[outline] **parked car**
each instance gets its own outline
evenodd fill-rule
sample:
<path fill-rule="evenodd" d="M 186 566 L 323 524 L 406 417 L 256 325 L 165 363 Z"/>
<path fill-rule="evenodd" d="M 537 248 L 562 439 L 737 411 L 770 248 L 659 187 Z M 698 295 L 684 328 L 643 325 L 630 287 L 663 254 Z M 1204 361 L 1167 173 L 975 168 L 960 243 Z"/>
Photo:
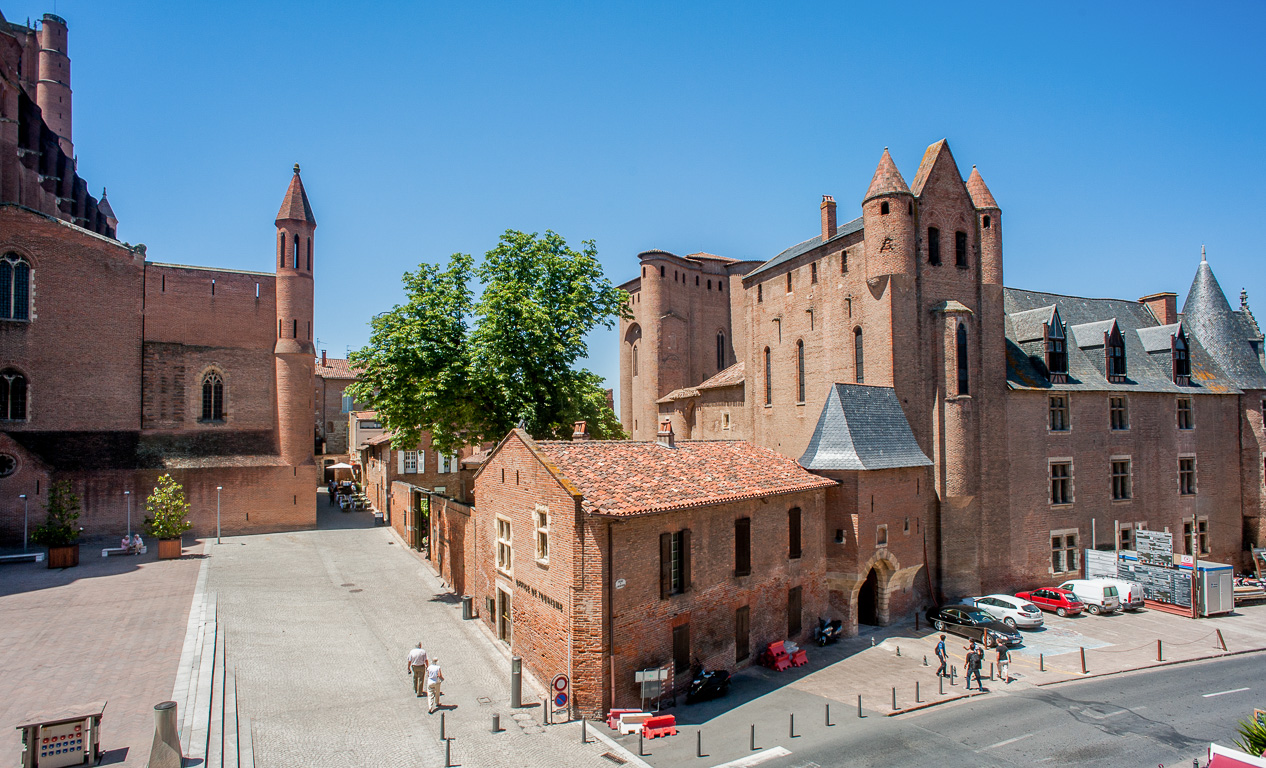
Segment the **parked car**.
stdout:
<path fill-rule="evenodd" d="M 1032 629 L 1040 628 L 1044 623 L 1040 610 L 1030 602 L 1016 597 L 1002 594 L 993 594 L 976 598 L 974 602 L 976 607 L 1013 628 Z"/>
<path fill-rule="evenodd" d="M 978 640 L 987 647 L 995 645 L 1000 638 L 1013 647 L 1022 643 L 1022 636 L 1015 628 L 996 620 L 991 616 L 973 605 L 957 604 L 930 609 L 927 614 L 928 621 L 937 631 L 947 631 L 965 637 Z"/>
<path fill-rule="evenodd" d="M 1117 588 L 1122 610 L 1137 610 L 1144 607 L 1144 594 L 1142 585 L 1121 579 L 1104 577 L 1106 578 L 1099 579 Z"/>
<path fill-rule="evenodd" d="M 1108 583 L 1108 579 L 1072 579 L 1059 585 L 1059 589 L 1065 589 L 1077 596 L 1077 599 L 1086 604 L 1086 609 L 1093 616 L 1097 616 L 1102 613 L 1112 613 L 1121 609 L 1121 597 L 1115 585 Z"/>
<path fill-rule="evenodd" d="M 1042 588 L 1015 594 L 1017 598 L 1031 602 L 1042 610 L 1053 611 L 1060 617 L 1079 615 L 1087 607 L 1072 592 L 1059 588 L 1051 588 Z"/>

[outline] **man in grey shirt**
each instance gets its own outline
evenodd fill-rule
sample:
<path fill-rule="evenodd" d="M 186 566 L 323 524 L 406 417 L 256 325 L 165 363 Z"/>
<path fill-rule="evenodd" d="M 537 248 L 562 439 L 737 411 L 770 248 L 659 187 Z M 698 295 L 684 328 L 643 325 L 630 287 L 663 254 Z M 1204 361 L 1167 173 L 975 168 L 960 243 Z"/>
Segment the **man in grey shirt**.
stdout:
<path fill-rule="evenodd" d="M 422 647 L 422 643 L 418 642 L 414 649 L 410 650 L 407 657 L 407 669 L 413 673 L 413 686 L 417 697 L 422 697 L 426 695 L 426 674 L 428 666 L 428 657 L 426 651 Z"/>

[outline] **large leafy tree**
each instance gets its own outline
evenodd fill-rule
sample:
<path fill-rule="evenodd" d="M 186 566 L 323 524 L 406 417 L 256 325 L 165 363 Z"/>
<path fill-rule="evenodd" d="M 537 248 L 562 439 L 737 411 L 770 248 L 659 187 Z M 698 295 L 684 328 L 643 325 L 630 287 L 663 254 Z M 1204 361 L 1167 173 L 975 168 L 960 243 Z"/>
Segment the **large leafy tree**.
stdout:
<path fill-rule="evenodd" d="M 574 420 L 587 420 L 591 434 L 598 438 L 624 438 L 620 424 L 607 405 L 600 376 L 575 366 L 587 354 L 586 335 L 599 326 L 611 327 L 626 305 L 627 295 L 604 278 L 594 244 L 587 240 L 577 252 L 553 231 L 542 236 L 507 230 L 476 271 L 469 255 L 455 254 L 444 271 L 428 264 L 405 276 L 408 301 L 373 319 L 370 345 L 351 354 L 351 362 L 362 370 L 360 379 L 347 393 L 370 405 L 393 434 L 397 448 L 416 444 L 422 431 L 430 432 L 437 449 L 448 451 L 463 445 L 498 440 L 521 421 L 534 437 L 569 437 Z M 473 274 L 484 284 L 482 294 L 476 304 L 469 285 Z"/>

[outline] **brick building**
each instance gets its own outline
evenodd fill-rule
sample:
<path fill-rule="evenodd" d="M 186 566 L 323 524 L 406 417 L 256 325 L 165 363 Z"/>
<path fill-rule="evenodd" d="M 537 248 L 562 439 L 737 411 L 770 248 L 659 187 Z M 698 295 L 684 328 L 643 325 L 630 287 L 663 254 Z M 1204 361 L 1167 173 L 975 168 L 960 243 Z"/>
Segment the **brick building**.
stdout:
<path fill-rule="evenodd" d="M 1034 586 L 1080 574 L 1083 548 L 1127 546 L 1136 527 L 1169 528 L 1182 548 L 1213 560 L 1240 563 L 1248 546 L 1266 543 L 1263 509 L 1263 414 L 1266 385 L 1261 333 L 1244 299 L 1233 311 L 1203 258 L 1180 316 L 1173 292 L 1132 301 L 1089 299 L 1005 288 L 1002 279 L 1002 211 L 975 167 L 965 182 L 945 140 L 930 146 L 909 186 L 885 149 L 861 204 L 860 216 L 840 225 L 835 200 L 826 195 L 819 206 L 820 233 L 762 262 L 732 260 L 706 254 L 641 253 L 639 276 L 624 284 L 632 317 L 621 322 L 621 420 L 635 440 L 648 440 L 661 416 L 686 438 L 750 440 L 842 482 L 829 493 L 824 512 L 828 554 L 835 538 L 878 536 L 872 529 L 848 524 L 874 500 L 872 526 L 886 525 L 890 543 L 897 523 L 913 543 L 897 563 L 850 556 L 831 562 L 832 608 L 881 622 L 891 618 L 871 609 L 868 579 L 907 582 L 949 597 Z M 886 450 L 893 432 L 908 433 L 927 464 L 873 469 L 861 462 L 848 480 L 814 464 L 816 435 L 841 413 L 864 414 L 848 404 L 872 388 L 896 408 L 880 431 L 861 431 L 862 451 Z M 885 492 L 913 485 L 913 496 Z"/>
<path fill-rule="evenodd" d="M 330 358 L 323 349 L 315 368 L 315 449 L 317 454 L 331 457 L 325 464 L 335 463 L 339 458 L 349 456 L 348 414 L 361 409 L 361 404 L 354 402 L 351 397 L 344 394 L 345 389 L 357 380 L 358 375 L 346 359 Z"/>
<path fill-rule="evenodd" d="M 88 535 L 122 533 L 130 502 L 134 528 L 143 517 L 143 500 L 166 471 L 186 486 L 195 534 L 214 530 L 218 498 L 225 531 L 290 529 L 314 525 L 316 474 L 312 438 L 314 217 L 296 166 L 278 213 L 276 246 L 261 245 L 258 272 L 164 263 L 148 259 L 144 246 L 131 246 L 117 240 L 117 220 L 108 202 L 93 198 L 76 172 L 71 141 L 71 98 L 66 23 L 49 13 L 35 30 L 0 19 L 0 238 L 0 541 L 20 542 L 23 519 L 22 494 L 27 494 L 34 522 L 41 522 L 49 482 L 67 479 L 84 500 L 80 523 Z"/>

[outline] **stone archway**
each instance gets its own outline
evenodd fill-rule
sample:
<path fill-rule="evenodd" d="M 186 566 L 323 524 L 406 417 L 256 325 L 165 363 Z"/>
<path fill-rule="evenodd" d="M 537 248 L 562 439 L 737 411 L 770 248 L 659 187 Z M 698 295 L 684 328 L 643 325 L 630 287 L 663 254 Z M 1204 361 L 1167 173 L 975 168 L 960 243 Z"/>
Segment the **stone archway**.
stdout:
<path fill-rule="evenodd" d="M 859 625 L 877 626 L 881 624 L 878 611 L 880 600 L 880 587 L 877 573 L 875 568 L 871 568 L 859 589 L 856 601 L 857 609 L 857 621 Z"/>

